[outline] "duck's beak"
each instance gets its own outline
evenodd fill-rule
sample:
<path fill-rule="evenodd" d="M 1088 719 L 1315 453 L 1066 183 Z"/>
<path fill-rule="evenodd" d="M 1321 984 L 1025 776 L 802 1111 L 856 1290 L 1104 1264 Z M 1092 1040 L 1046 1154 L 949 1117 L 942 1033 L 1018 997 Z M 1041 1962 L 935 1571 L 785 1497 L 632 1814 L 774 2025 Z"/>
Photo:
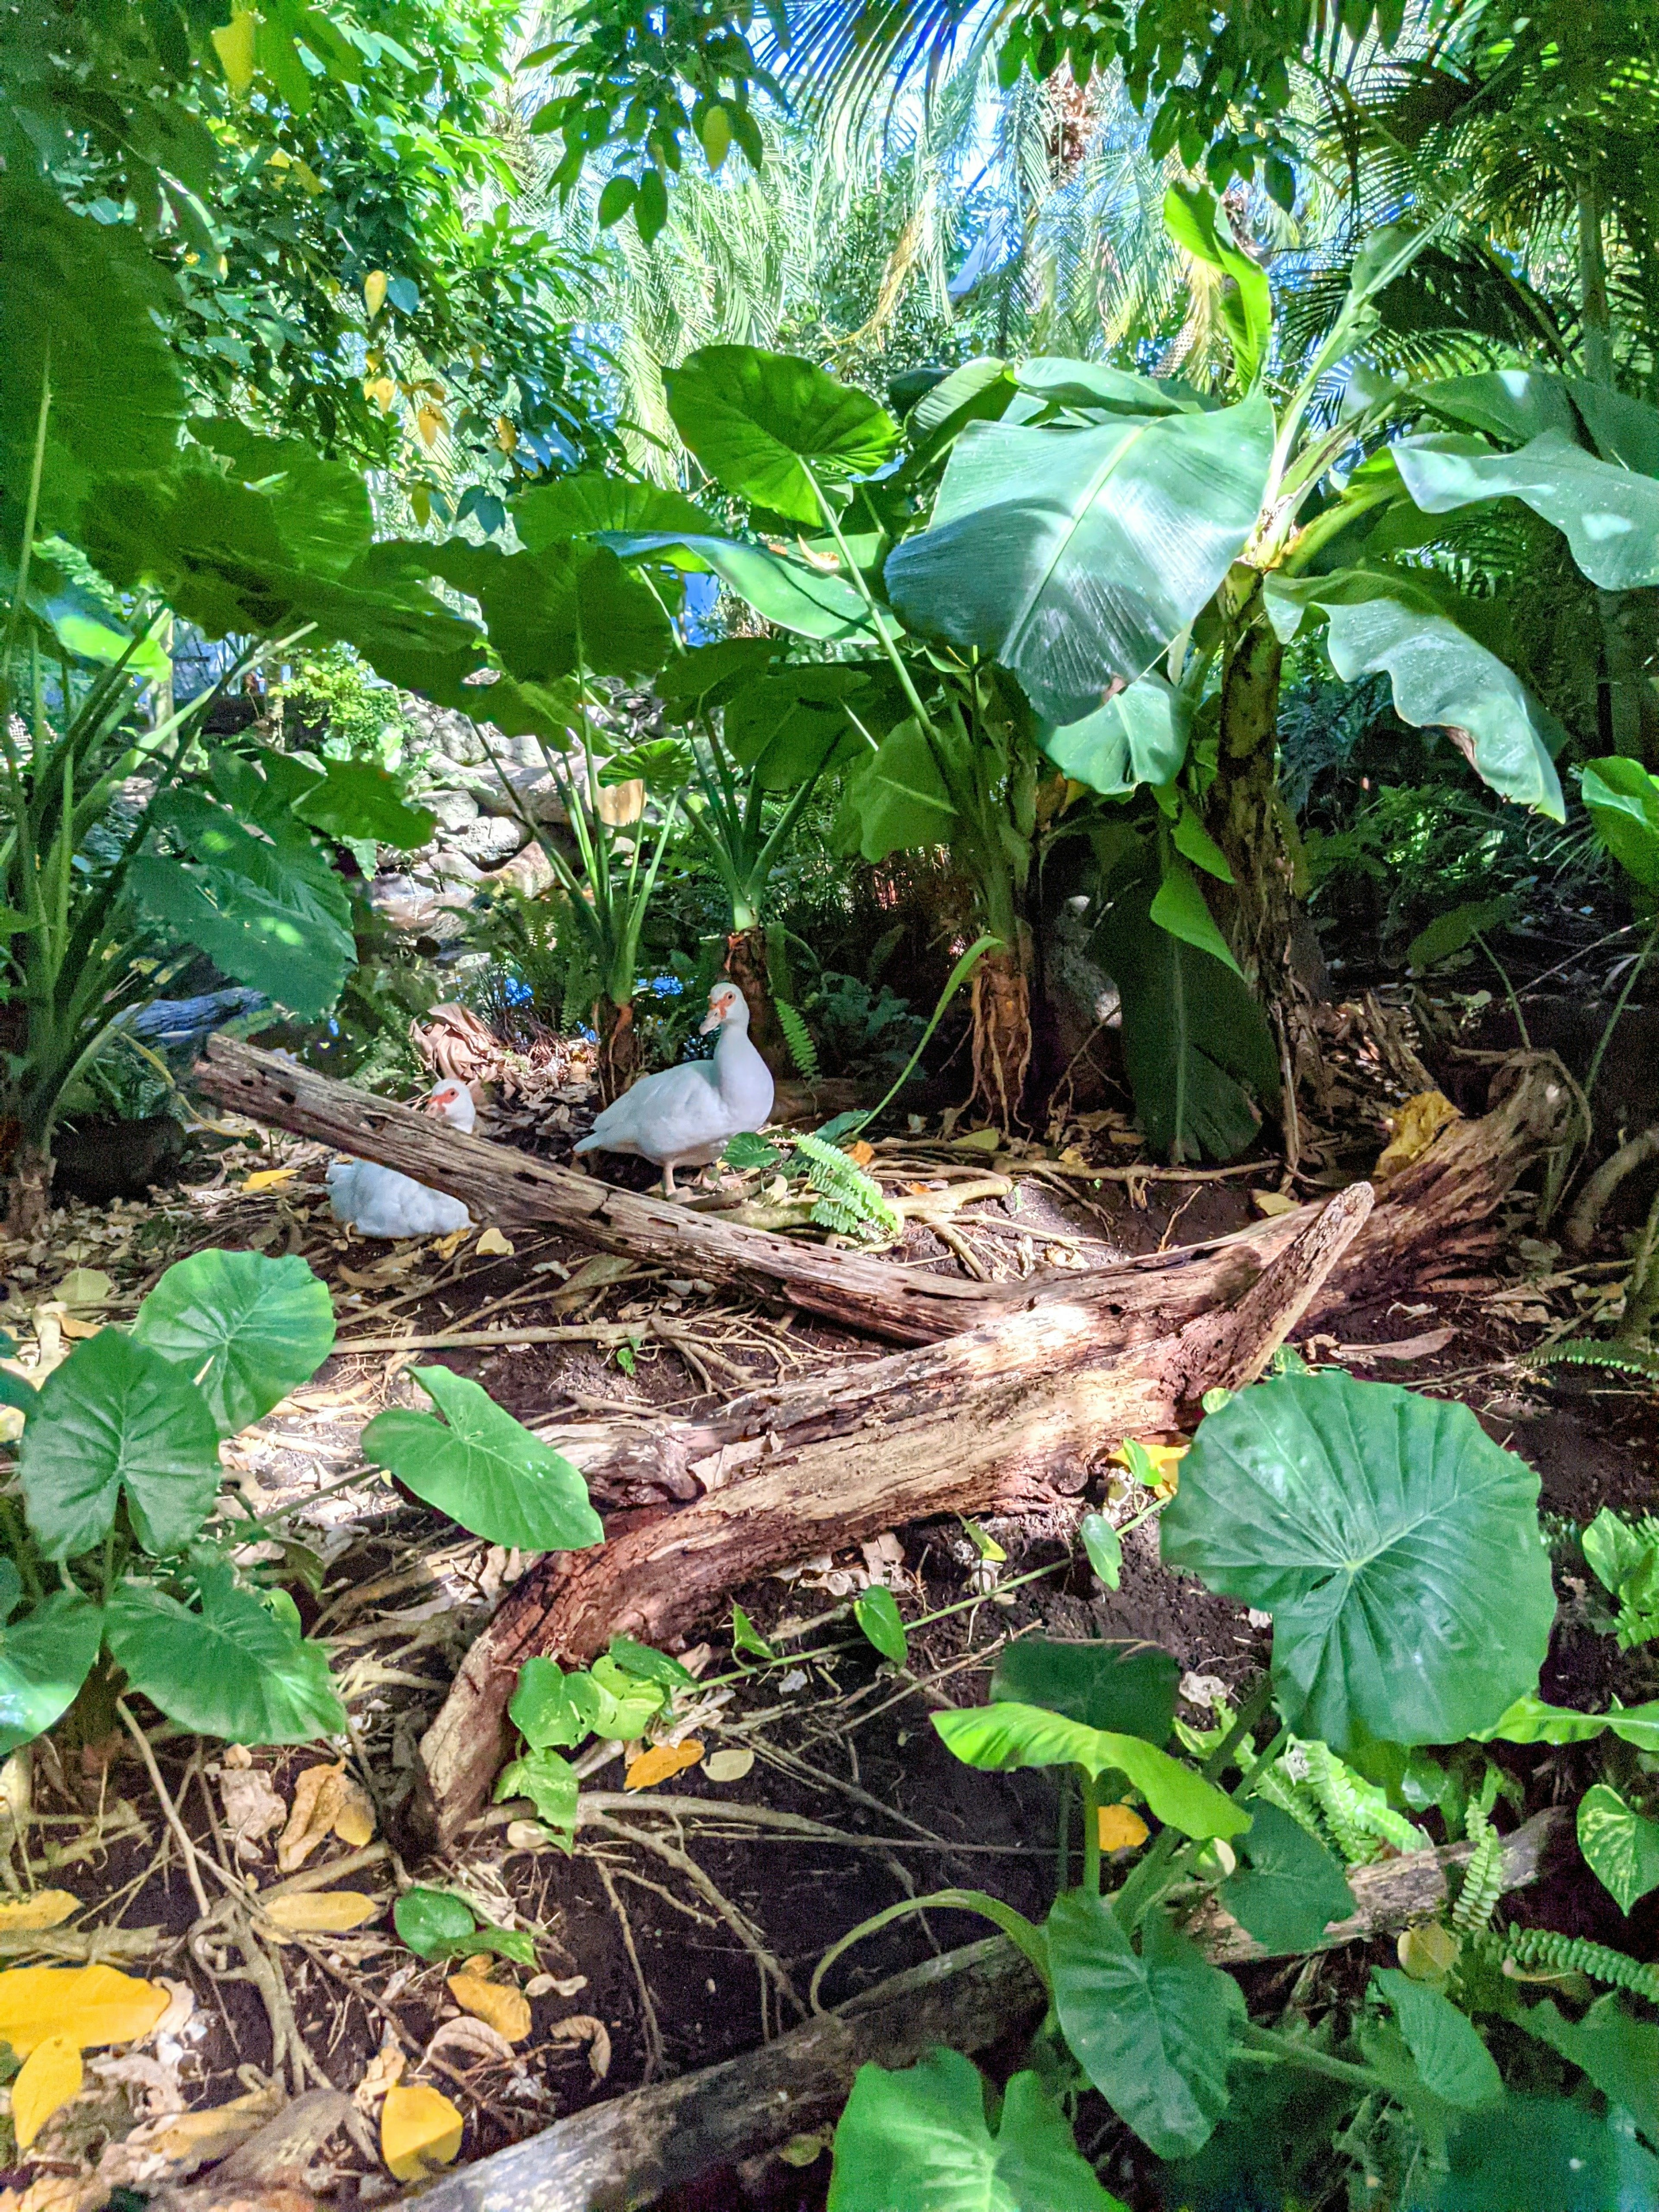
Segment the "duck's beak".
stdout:
<path fill-rule="evenodd" d="M 724 1017 L 724 1007 L 711 1001 L 709 1009 L 700 1026 L 699 1035 L 706 1035 L 717 1029 L 721 1025 Z"/>

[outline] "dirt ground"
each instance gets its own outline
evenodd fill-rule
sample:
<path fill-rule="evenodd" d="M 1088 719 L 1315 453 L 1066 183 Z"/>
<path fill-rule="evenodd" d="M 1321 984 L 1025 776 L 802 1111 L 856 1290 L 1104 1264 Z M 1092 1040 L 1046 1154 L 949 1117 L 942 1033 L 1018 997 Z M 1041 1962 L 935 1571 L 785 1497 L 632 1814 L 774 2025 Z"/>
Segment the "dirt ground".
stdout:
<path fill-rule="evenodd" d="M 951 1885 L 989 1888 L 1040 1916 L 1055 1884 L 1059 1787 L 1045 1774 L 980 1775 L 948 1756 L 927 1721 L 933 1709 L 981 1701 L 998 1650 L 1022 1634 L 1152 1638 L 1181 1662 L 1184 1718 L 1196 1725 L 1267 1661 L 1268 1626 L 1159 1567 L 1154 1516 L 1127 1536 L 1121 1588 L 1098 1584 L 1073 1539 L 1085 1509 L 1125 1522 L 1151 1501 L 1108 1462 L 1029 1517 L 916 1524 L 733 1595 L 779 1656 L 772 1664 L 733 1653 L 729 1616 L 708 1621 L 683 1657 L 701 1681 L 683 1725 L 708 1756 L 653 1791 L 627 1792 L 617 1753 L 583 1755 L 585 1823 L 569 1857 L 537 1831 L 523 1802 L 493 1808 L 441 1863 L 401 1857 L 414 1749 L 469 1644 L 528 1560 L 471 1539 L 361 1465 L 356 1438 L 375 1412 L 420 1399 L 409 1369 L 440 1358 L 546 1436 L 597 1412 L 686 1410 L 747 1386 L 880 1350 L 789 1313 L 531 1235 L 507 1251 L 364 1244 L 330 1220 L 318 1147 L 228 1121 L 198 1138 L 180 1185 L 143 1203 L 60 1212 L 38 1244 L 0 1251 L 3 1304 L 27 1367 L 103 1318 L 125 1319 L 167 1263 L 204 1244 L 301 1254 L 334 1289 L 341 1342 L 319 1374 L 225 1452 L 232 1480 L 267 1528 L 254 1559 L 284 1570 L 310 1632 L 328 1638 L 377 1832 L 368 1847 L 329 1839 L 304 1863 L 301 1883 L 363 1891 L 384 1910 L 361 1930 L 296 1936 L 270 1954 L 294 2025 L 289 2076 L 359 2092 L 361 2141 L 336 2137 L 320 2179 L 337 2204 L 373 2203 L 395 2192 L 374 2149 L 374 2067 L 386 2045 L 445 2087 L 467 2116 L 463 2158 L 474 2160 L 601 2098 L 747 2050 L 802 2018 L 813 1966 L 833 1939 L 901 1899 Z M 1654 1394 L 1605 1374 L 1535 1369 L 1527 1355 L 1544 1340 L 1590 1330 L 1616 1272 L 1616 1240 L 1573 1270 L 1518 1195 L 1488 1273 L 1396 1290 L 1299 1346 L 1309 1359 L 1460 1399 L 1540 1474 L 1545 1513 L 1560 1517 L 1562 1615 L 1544 1693 L 1579 1705 L 1655 1694 L 1654 1663 L 1595 1633 L 1569 1535 L 1602 1504 L 1659 1510 Z M 106 2087 L 1 2186 L 58 2176 L 65 2212 L 98 2201 L 88 2178 L 106 2142 L 142 2119 L 222 2106 L 280 2077 L 270 1992 L 234 1942 L 216 1889 L 208 1911 L 135 1745 L 124 1737 L 33 1760 L 33 1820 L 4 1870 L 9 1881 L 69 1887 L 85 1907 L 75 1927 L 124 1932 L 134 1970 L 176 1982 L 186 2016 L 136 2076 L 106 2061 Z M 954 1216 L 948 1240 L 913 1226 L 904 1259 L 994 1275 L 1080 1265 L 1222 1233 L 1255 1217 L 1254 1194 L 1334 1188 L 1370 1164 L 1405 1085 L 1378 1064 L 1356 1066 L 1350 1096 L 1297 1185 L 1278 1159 L 1193 1182 L 1138 1181 L 1121 1116 L 1098 1114 L 1030 1143 L 1012 1198 Z M 143 1717 L 175 1819 L 234 1885 L 276 1886 L 275 1832 L 316 1751 L 231 1753 Z M 424 1965 L 396 1939 L 386 1909 L 409 1878 L 461 1892 L 485 1923 L 534 1933 L 535 1970 L 497 1969 L 531 1998 L 529 2038 L 492 2045 L 448 1991 L 455 1965 Z M 822 2205 L 830 2160 L 808 2142 L 755 2172 L 714 2177 L 686 2205 L 799 2212 Z M 832 1970 L 830 1999 L 985 1931 L 969 1916 L 933 1911 L 866 1942 Z M 1524 1916 L 1656 1954 L 1659 1902 L 1624 1923 L 1602 1892 L 1568 1874 L 1528 1893 Z M 908 1665 L 883 1662 L 852 1620 L 853 1599 L 872 1577 L 892 1585 L 911 1632 Z M 1591 1751 L 1504 1751 L 1529 1808 L 1565 1793 Z M 233 1858 L 224 1793 L 266 1777 L 276 1819 Z M 504 1111 L 495 1133 L 562 1157 L 583 1113 L 575 1091 L 557 1133 Z M 92 1317 L 53 1297 L 71 1269 L 110 1275 L 109 1303 Z M 746 1769 L 717 1783 L 704 1769 L 715 1753 L 749 1754 Z M 1111 2183 L 1146 2202 L 1124 2145 Z M 496 1343 L 434 1342 L 486 1329 Z"/>

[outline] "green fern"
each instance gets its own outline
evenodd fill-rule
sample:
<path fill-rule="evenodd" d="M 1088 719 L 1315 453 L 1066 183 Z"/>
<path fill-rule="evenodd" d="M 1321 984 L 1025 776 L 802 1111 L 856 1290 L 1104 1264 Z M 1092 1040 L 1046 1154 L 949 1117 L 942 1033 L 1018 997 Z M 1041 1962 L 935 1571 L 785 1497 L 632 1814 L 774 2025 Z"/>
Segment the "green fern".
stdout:
<path fill-rule="evenodd" d="M 1351 1769 L 1322 1741 L 1293 1740 L 1288 1752 L 1256 1788 L 1308 1826 L 1307 1812 L 1316 1813 L 1321 1839 L 1333 1844 L 1348 1867 L 1368 1863 L 1380 1857 L 1387 1846 L 1405 1853 L 1428 1847 L 1429 1838 L 1422 1830 L 1389 1806 L 1384 1792 Z M 1295 1796 L 1289 1802 L 1265 1785 L 1277 1779 Z"/>
<path fill-rule="evenodd" d="M 1659 1352 L 1632 1344 L 1604 1342 L 1592 1340 L 1573 1340 L 1543 1348 L 1528 1355 L 1528 1364 L 1536 1366 L 1567 1364 L 1614 1369 L 1659 1383 Z"/>
<path fill-rule="evenodd" d="M 1480 1953 L 1498 1961 L 1507 1960 L 1522 1967 L 1540 1967 L 1556 1972 L 1578 1972 L 1591 1978 L 1626 1990 L 1659 2007 L 1659 1971 L 1602 1944 L 1542 1929 L 1514 1927 L 1480 1938 Z"/>
<path fill-rule="evenodd" d="M 816 1224 L 849 1237 L 896 1237 L 902 1233 L 902 1222 L 873 1180 L 863 1173 L 844 1153 L 814 1134 L 798 1137 L 793 1170 L 804 1172 L 809 1185 L 818 1195 L 809 1218 Z"/>
<path fill-rule="evenodd" d="M 775 1002 L 776 1014 L 796 1070 L 805 1083 L 814 1085 L 820 1079 L 820 1069 L 816 1046 L 805 1020 L 797 1007 L 781 999 Z"/>
<path fill-rule="evenodd" d="M 1461 1936 L 1471 1936 L 1486 1929 L 1504 1889 L 1504 1858 L 1502 1838 L 1497 1829 L 1483 1820 L 1474 1852 L 1467 1864 L 1458 1897 L 1451 1915 L 1451 1926 Z"/>

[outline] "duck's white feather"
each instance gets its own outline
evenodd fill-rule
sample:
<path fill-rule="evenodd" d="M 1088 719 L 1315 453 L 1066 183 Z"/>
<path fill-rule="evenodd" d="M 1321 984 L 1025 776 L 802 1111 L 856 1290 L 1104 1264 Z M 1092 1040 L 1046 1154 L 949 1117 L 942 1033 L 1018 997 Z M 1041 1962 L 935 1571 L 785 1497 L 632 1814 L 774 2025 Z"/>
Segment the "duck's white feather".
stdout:
<path fill-rule="evenodd" d="M 345 1157 L 331 1163 L 325 1176 L 333 1216 L 368 1237 L 404 1238 L 448 1234 L 473 1225 L 465 1201 L 427 1188 L 406 1175 L 379 1164 Z M 428 1107 L 451 1126 L 468 1134 L 475 1127 L 476 1109 L 465 1085 L 452 1081 L 439 1086 Z"/>
<path fill-rule="evenodd" d="M 574 1147 L 579 1153 L 601 1150 L 638 1154 L 665 1168 L 706 1165 L 718 1159 L 732 1135 L 760 1129 L 771 1112 L 774 1098 L 773 1076 L 747 1035 L 747 1009 L 739 994 L 720 994 L 732 1002 L 720 1018 L 719 1039 L 711 1061 L 686 1063 L 641 1079 L 597 1118 L 591 1133 Z"/>

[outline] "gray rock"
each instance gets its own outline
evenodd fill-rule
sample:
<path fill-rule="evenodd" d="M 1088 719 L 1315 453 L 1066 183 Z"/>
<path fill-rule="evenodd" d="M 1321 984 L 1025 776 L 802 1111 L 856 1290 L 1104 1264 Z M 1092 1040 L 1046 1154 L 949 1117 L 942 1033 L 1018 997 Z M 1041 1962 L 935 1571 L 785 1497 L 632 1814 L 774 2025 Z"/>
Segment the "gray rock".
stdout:
<path fill-rule="evenodd" d="M 513 817 L 481 815 L 457 830 L 446 832 L 441 840 L 444 861 L 460 854 L 483 868 L 497 865 L 515 854 L 527 841 L 530 833 L 522 823 Z"/>
<path fill-rule="evenodd" d="M 445 788 L 427 794 L 418 802 L 434 815 L 441 830 L 451 832 L 459 831 L 476 820 L 480 811 L 477 799 L 469 789 Z"/>

